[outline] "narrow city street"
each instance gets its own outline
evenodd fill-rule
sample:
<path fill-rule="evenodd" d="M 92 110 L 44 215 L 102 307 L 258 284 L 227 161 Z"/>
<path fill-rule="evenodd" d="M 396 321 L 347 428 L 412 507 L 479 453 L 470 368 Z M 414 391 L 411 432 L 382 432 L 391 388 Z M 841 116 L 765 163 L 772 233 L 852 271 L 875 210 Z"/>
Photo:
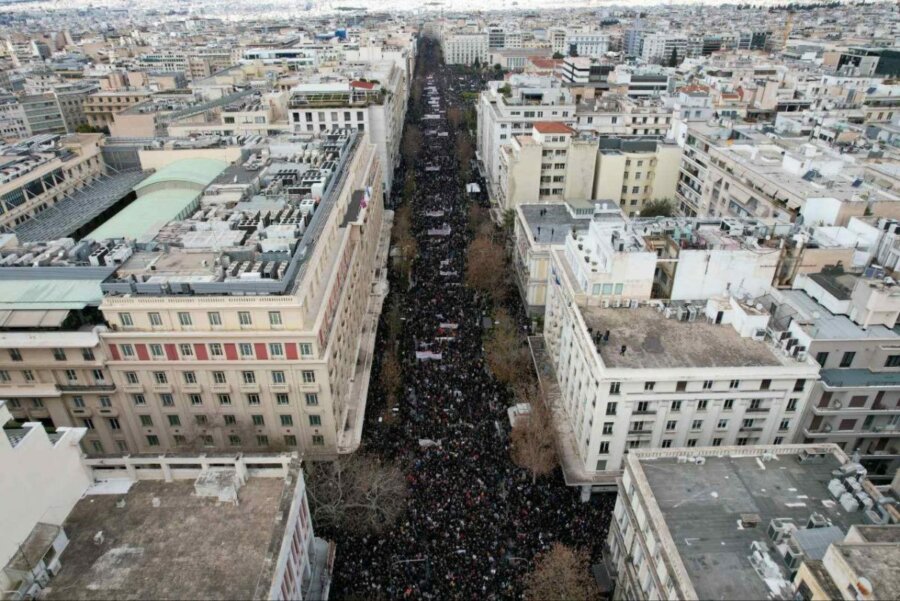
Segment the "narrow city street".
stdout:
<path fill-rule="evenodd" d="M 422 151 L 411 168 L 416 182 L 411 222 L 418 249 L 409 286 L 393 273 L 388 303 L 399 303 L 402 325 L 398 353 L 404 385 L 393 412 L 378 379 L 385 343 L 385 315 L 381 321 L 361 451 L 403 465 L 410 493 L 397 523 L 378 536 L 342 531 L 321 532 L 338 544 L 331 595 L 335 598 L 513 599 L 522 597 L 523 577 L 532 570 L 534 556 L 557 541 L 588 550 L 594 563 L 599 561 L 614 502 L 614 495 L 597 495 L 588 503 L 580 502 L 578 489 L 566 487 L 559 470 L 532 483 L 532 474 L 510 462 L 508 410 L 511 394 L 495 381 L 486 368 L 483 347 L 483 318 L 490 314 L 489 301 L 464 286 L 467 245 L 471 236 L 467 227 L 469 203 L 457 164 L 456 130 L 448 123 L 447 108 L 461 105 L 460 93 L 466 91 L 466 79 L 440 62 L 436 42 L 420 39 L 419 68 L 426 80 L 419 107 L 409 110 L 423 134 Z"/>

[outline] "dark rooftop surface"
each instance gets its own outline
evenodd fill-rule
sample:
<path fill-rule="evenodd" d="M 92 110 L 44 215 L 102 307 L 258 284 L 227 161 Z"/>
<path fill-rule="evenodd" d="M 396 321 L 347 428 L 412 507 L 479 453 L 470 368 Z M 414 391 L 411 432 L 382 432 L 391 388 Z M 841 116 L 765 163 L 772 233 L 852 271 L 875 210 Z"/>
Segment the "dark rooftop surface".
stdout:
<path fill-rule="evenodd" d="M 48 599 L 253 599 L 259 579 L 266 571 L 265 561 L 274 529 L 285 525 L 276 523 L 285 485 L 282 478 L 250 478 L 238 492 L 239 504 L 220 503 L 214 498 L 194 496 L 194 480 L 167 483 L 160 481 L 138 481 L 126 495 L 87 495 L 77 503 L 63 526 L 71 541 L 63 556 L 62 568 L 47 590 Z M 102 543 L 94 542 L 97 533 L 102 533 Z M 124 507 L 116 507 L 119 500 L 124 500 Z M 158 507 L 154 507 L 154 498 L 158 499 Z"/>
<path fill-rule="evenodd" d="M 818 284 L 838 300 L 849 300 L 855 283 L 858 278 L 854 275 L 841 272 L 832 273 L 826 272 L 809 274 L 809 278 Z"/>
<path fill-rule="evenodd" d="M 767 585 L 757 574 L 749 561 L 751 541 L 764 542 L 777 563 L 777 554 L 767 535 L 768 523 L 775 518 L 792 518 L 801 529 L 813 512 L 820 513 L 845 534 L 852 525 L 864 523 L 863 512 L 846 512 L 828 493 L 827 484 L 841 463 L 831 454 L 816 462 L 799 463 L 794 454 L 785 454 L 770 462 L 756 457 L 707 456 L 705 465 L 678 463 L 676 457 L 641 460 L 641 466 L 685 567 L 700 599 L 766 599 L 770 595 Z M 760 521 L 757 527 L 741 527 L 741 514 L 758 514 Z"/>

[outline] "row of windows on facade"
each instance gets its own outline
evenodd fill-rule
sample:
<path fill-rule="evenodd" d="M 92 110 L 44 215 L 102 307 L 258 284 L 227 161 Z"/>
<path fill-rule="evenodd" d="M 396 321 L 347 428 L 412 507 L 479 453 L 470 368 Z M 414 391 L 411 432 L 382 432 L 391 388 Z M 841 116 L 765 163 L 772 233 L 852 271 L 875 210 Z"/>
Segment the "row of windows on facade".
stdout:
<path fill-rule="evenodd" d="M 631 413 L 654 413 L 653 406 L 650 401 L 641 401 L 636 404 L 636 409 Z M 768 411 L 769 408 L 763 405 L 764 399 L 751 399 L 748 407 L 748 411 Z M 668 401 L 670 412 L 679 412 L 682 407 L 683 401 L 680 400 Z M 617 402 L 606 402 L 606 415 L 616 415 L 618 404 Z M 796 411 L 798 403 L 798 399 L 790 398 L 784 410 L 790 412 Z M 724 411 L 732 411 L 734 404 L 734 399 L 723 399 L 722 406 Z M 696 400 L 697 407 L 697 411 L 704 411 L 708 409 L 709 405 L 709 400 Z"/>
<path fill-rule="evenodd" d="M 285 384 L 287 383 L 286 375 L 284 371 L 270 371 L 271 383 L 276 385 Z M 256 372 L 251 370 L 246 370 L 241 372 L 242 384 L 257 384 L 257 379 Z M 168 373 L 163 371 L 155 371 L 151 373 L 156 384 L 168 384 L 169 380 Z M 228 384 L 227 375 L 225 371 L 212 371 L 213 384 Z M 190 371 L 182 371 L 181 374 L 185 384 L 192 385 L 198 383 L 196 372 Z M 303 370 L 301 373 L 303 383 L 307 384 L 316 382 L 315 372 L 311 370 Z M 125 373 L 126 382 L 129 384 L 140 384 L 139 378 L 137 372 L 129 371 Z"/>
<path fill-rule="evenodd" d="M 848 368 L 852 366 L 856 353 L 852 351 L 843 352 L 839 366 L 842 368 Z M 885 361 L 884 367 L 900 367 L 900 354 L 895 355 L 889 355 Z M 824 367 L 828 360 L 830 352 L 818 352 L 816 355 L 816 360 L 820 365 Z"/>
<path fill-rule="evenodd" d="M 101 384 L 106 382 L 106 376 L 102 369 L 93 369 L 91 373 L 94 381 Z M 35 382 L 36 378 L 33 370 L 29 369 L 21 370 L 22 377 L 25 382 Z M 64 373 L 66 378 L 69 382 L 78 382 L 78 374 L 76 370 L 70 369 L 66 369 Z M 0 370 L 0 383 L 10 382 L 13 378 L 8 370 Z"/>
<path fill-rule="evenodd" d="M 649 430 L 645 430 L 645 426 L 649 424 L 651 431 L 655 421 L 637 420 L 629 423 L 629 433 L 634 433 L 649 432 Z M 758 420 L 751 418 L 745 418 L 741 420 L 741 429 L 747 429 L 757 427 Z M 602 430 L 602 435 L 612 435 L 614 430 L 615 422 L 604 422 Z M 698 431 L 703 430 L 704 420 L 700 419 L 695 419 L 691 421 L 691 431 Z M 669 432 L 678 430 L 678 420 L 667 420 L 665 426 L 665 431 Z M 721 430 L 727 430 L 729 426 L 729 419 L 725 418 L 717 419 L 716 429 Z M 786 431 L 790 429 L 790 419 L 782 419 L 778 429 L 781 431 Z"/>
<path fill-rule="evenodd" d="M 207 434 L 201 434 L 198 438 L 202 445 L 208 447 L 216 447 L 214 436 Z M 145 436 L 148 447 L 160 447 L 159 435 L 149 434 Z M 186 446 L 190 443 L 186 435 L 180 434 L 174 434 L 173 439 L 176 446 Z M 264 447 L 270 446 L 269 436 L 258 433 L 255 437 L 257 446 Z M 283 435 L 283 445 L 289 447 L 296 447 L 298 443 L 296 435 Z M 240 435 L 230 434 L 228 438 L 228 444 L 232 446 L 242 446 L 244 442 Z M 101 440 L 89 440 L 92 451 L 96 453 L 105 453 Z M 325 442 L 324 435 L 311 435 L 312 446 L 324 446 Z M 128 452 L 128 444 L 123 440 L 117 438 L 116 442 L 119 452 Z"/>
<path fill-rule="evenodd" d="M 193 326 L 193 315 L 189 312 L 178 312 L 177 316 L 179 323 L 182 327 L 189 327 Z M 283 326 L 282 317 L 280 311 L 268 311 L 269 326 Z M 148 312 L 148 320 L 152 328 L 164 326 L 161 314 L 157 312 Z M 251 312 L 247 311 L 238 311 L 238 318 L 240 326 L 251 326 L 253 323 Z M 207 312 L 207 318 L 210 326 L 217 327 L 223 325 L 221 314 L 218 312 Z M 131 313 L 123 312 L 118 314 L 120 322 L 123 327 L 134 327 L 134 322 Z"/>
<path fill-rule="evenodd" d="M 610 383 L 609 390 L 610 394 L 620 394 L 621 382 L 615 381 Z M 793 389 L 794 392 L 802 392 L 805 387 L 805 380 L 796 380 Z M 759 390 L 765 391 L 770 389 L 772 381 L 771 379 L 762 379 Z M 705 380 L 702 384 L 702 390 L 712 390 L 715 385 L 715 381 L 711 380 Z M 675 391 L 686 391 L 688 382 L 686 381 L 677 381 Z M 735 390 L 740 388 L 741 380 L 729 380 L 729 389 Z M 654 381 L 648 381 L 644 383 L 644 391 L 654 391 L 656 384 Z"/>
<path fill-rule="evenodd" d="M 310 392 L 304 394 L 304 398 L 306 406 L 316 406 L 319 404 L 318 393 Z M 191 393 L 187 395 L 188 400 L 192 406 L 200 406 L 204 404 L 203 395 L 198 393 Z M 170 393 L 160 393 L 160 403 L 164 406 L 170 407 L 175 405 L 174 396 Z M 219 405 L 227 406 L 232 404 L 232 396 L 228 393 L 217 393 L 216 398 Z M 288 393 L 275 393 L 275 401 L 277 405 L 286 405 L 290 404 L 290 398 Z M 246 401 L 248 405 L 254 406 L 262 404 L 258 393 L 250 393 L 246 395 Z M 132 400 L 136 406 L 143 406 L 147 404 L 146 397 L 143 393 L 133 393 Z"/>
<path fill-rule="evenodd" d="M 649 446 L 648 441 L 632 440 L 628 440 L 626 444 L 627 449 L 639 448 L 643 446 Z M 600 443 L 599 454 L 604 455 L 609 454 L 609 442 L 604 441 Z M 735 440 L 736 446 L 748 446 L 750 437 L 740 437 Z M 711 438 L 710 446 L 716 447 L 722 446 L 724 439 L 720 437 Z M 664 449 L 671 448 L 674 442 L 673 439 L 663 439 L 659 446 Z M 685 446 L 691 448 L 698 446 L 699 439 L 693 438 L 686 440 Z M 779 436 L 773 439 L 773 445 L 781 445 L 784 441 L 784 437 Z M 605 469 L 606 461 L 602 460 L 597 463 L 597 470 L 601 471 Z"/>
<path fill-rule="evenodd" d="M 181 358 L 194 358 L 196 346 L 205 346 L 208 350 L 209 356 L 216 358 L 225 357 L 224 346 L 220 343 L 210 343 L 206 345 L 200 345 L 187 343 L 177 344 L 178 351 Z M 285 358 L 285 346 L 281 343 L 268 343 L 268 356 L 276 358 Z M 241 358 L 254 358 L 256 354 L 252 343 L 238 343 L 237 348 Z M 147 344 L 152 358 L 165 358 L 166 354 L 162 344 Z M 121 344 L 119 347 L 124 358 L 140 358 L 136 353 L 134 345 L 130 344 Z M 312 343 L 299 343 L 301 357 L 309 357 L 313 355 Z"/>
<path fill-rule="evenodd" d="M 293 416 L 289 414 L 280 414 L 279 418 L 281 427 L 292 427 L 294 423 Z M 170 414 L 166 416 L 168 425 L 172 427 L 181 427 L 182 423 L 179 415 Z M 210 425 L 209 415 L 194 415 L 195 425 L 203 427 Z M 224 426 L 238 426 L 237 416 L 231 414 L 224 414 L 223 419 Z M 105 418 L 110 430 L 121 430 L 121 425 L 117 417 Z M 141 427 L 154 427 L 152 416 L 148 415 L 139 415 Z M 250 419 L 253 426 L 265 426 L 264 416 L 260 414 L 253 414 Z M 308 422 L 310 427 L 320 427 L 322 423 L 320 415 L 308 415 Z M 83 418 L 82 423 L 87 430 L 95 430 L 94 418 Z"/>
<path fill-rule="evenodd" d="M 309 111 L 305 113 L 305 122 L 310 123 L 314 122 L 314 116 L 317 116 L 319 122 L 326 121 L 326 111 L 313 112 Z M 339 120 L 338 118 L 339 112 L 337 111 L 330 111 L 330 121 L 335 122 Z M 356 111 L 356 121 L 364 121 L 365 119 L 364 111 Z M 351 111 L 343 111 L 343 121 L 347 122 L 351 121 Z M 301 121 L 300 112 L 293 112 L 293 121 L 296 123 Z"/>
<path fill-rule="evenodd" d="M 670 117 L 663 117 L 657 116 L 653 117 L 653 121 L 648 121 L 649 117 L 645 116 L 641 117 L 632 117 L 629 125 L 648 124 L 652 124 L 669 125 L 670 121 Z M 579 117 L 579 123 L 583 118 L 585 124 L 593 124 L 594 116 L 586 116 L 584 117 Z M 608 119 L 610 124 L 618 124 L 618 116 L 612 116 Z"/>

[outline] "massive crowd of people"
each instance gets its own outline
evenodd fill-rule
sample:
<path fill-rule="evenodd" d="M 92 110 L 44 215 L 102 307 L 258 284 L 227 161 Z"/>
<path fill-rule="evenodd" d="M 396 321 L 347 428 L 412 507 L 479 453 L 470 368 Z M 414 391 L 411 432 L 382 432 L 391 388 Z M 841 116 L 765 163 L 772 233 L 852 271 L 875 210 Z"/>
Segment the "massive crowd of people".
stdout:
<path fill-rule="evenodd" d="M 405 383 L 394 420 L 384 420 L 385 399 L 373 377 L 362 450 L 405 465 L 410 492 L 399 520 L 381 533 L 325 532 L 338 543 L 331 598 L 511 599 L 522 597 L 524 576 L 533 569 L 534 557 L 557 541 L 589 550 L 594 561 L 599 561 L 614 501 L 613 495 L 595 495 L 589 503 L 581 503 L 577 489 L 566 487 L 559 472 L 533 482 L 529 472 L 514 465 L 509 456 L 508 391 L 494 381 L 486 367 L 482 343 L 484 317 L 489 314 L 488 301 L 477 296 L 463 284 L 466 265 L 468 202 L 486 203 L 484 195 L 468 196 L 457 166 L 455 132 L 446 117 L 447 106 L 456 106 L 461 92 L 480 89 L 480 78 L 463 74 L 438 62 L 436 43 L 424 41 L 420 50 L 425 82 L 419 125 L 423 135 L 422 151 L 412 166 L 417 186 L 412 209 L 413 230 L 419 246 L 410 284 L 393 281 L 391 294 L 399 298 L 403 322 L 398 354 Z"/>

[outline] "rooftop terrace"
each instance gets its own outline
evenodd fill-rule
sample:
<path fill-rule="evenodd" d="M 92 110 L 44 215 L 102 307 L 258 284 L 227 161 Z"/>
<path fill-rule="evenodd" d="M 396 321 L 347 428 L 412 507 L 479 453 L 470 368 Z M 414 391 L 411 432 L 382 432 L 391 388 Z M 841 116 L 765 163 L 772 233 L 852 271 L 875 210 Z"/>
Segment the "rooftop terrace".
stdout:
<path fill-rule="evenodd" d="M 603 362 L 608 368 L 643 369 L 782 366 L 784 360 L 775 355 L 766 343 L 742 337 L 729 325 L 712 325 L 701 319 L 689 322 L 666 318 L 664 314 L 651 307 L 619 309 L 591 307 L 583 307 L 582 314 L 587 327 L 602 334 L 609 330 L 609 341 L 597 346 Z"/>
<path fill-rule="evenodd" d="M 82 498 L 73 509 L 63 526 L 70 540 L 60 573 L 52 580 L 47 599 L 254 599 L 258 583 L 266 574 L 266 560 L 272 535 L 286 526 L 277 519 L 285 483 L 281 478 L 249 478 L 238 493 L 239 504 L 220 503 L 215 497 L 196 497 L 194 481 L 139 481 L 124 495 L 93 495 Z M 102 533 L 101 543 L 97 542 L 97 534 Z"/>

